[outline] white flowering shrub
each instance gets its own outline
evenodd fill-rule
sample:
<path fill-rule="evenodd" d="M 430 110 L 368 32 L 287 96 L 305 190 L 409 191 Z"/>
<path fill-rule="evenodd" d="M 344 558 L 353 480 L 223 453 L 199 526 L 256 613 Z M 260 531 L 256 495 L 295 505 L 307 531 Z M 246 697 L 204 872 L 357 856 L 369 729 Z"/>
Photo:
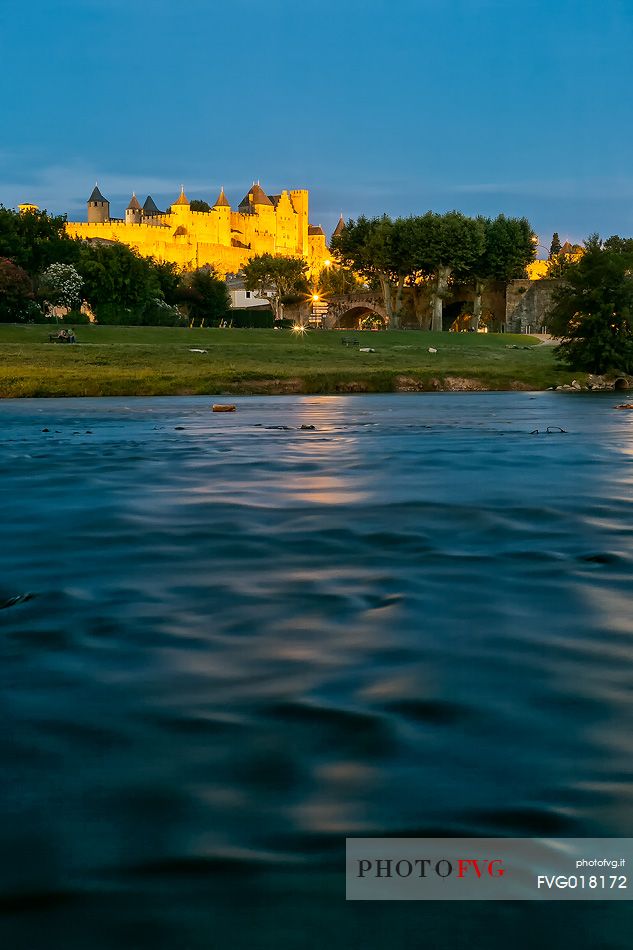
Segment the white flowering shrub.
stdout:
<path fill-rule="evenodd" d="M 46 268 L 41 275 L 41 286 L 44 293 L 51 302 L 57 305 L 71 310 L 81 302 L 81 291 L 84 281 L 72 264 L 54 263 Z"/>

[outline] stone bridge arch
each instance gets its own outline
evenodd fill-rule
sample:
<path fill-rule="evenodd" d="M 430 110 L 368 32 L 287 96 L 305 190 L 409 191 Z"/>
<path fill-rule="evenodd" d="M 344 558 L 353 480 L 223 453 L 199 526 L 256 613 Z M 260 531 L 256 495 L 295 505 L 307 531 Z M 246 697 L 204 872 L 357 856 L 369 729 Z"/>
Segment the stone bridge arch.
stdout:
<path fill-rule="evenodd" d="M 329 329 L 343 329 L 356 330 L 360 328 L 361 321 L 366 317 L 372 315 L 378 317 L 386 328 L 388 321 L 387 315 L 380 295 L 367 292 L 353 294 L 337 295 L 328 298 L 328 311 L 323 324 Z"/>

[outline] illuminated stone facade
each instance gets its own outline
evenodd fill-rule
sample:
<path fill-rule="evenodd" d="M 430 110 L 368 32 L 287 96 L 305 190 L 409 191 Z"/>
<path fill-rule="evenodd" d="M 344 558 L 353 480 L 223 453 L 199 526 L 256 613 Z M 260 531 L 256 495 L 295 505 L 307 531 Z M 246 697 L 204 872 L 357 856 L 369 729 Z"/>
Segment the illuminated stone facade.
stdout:
<path fill-rule="evenodd" d="M 112 219 L 109 203 L 96 185 L 87 203 L 88 209 L 87 222 L 67 222 L 67 232 L 73 237 L 121 242 L 133 248 L 143 255 L 174 263 L 184 269 L 193 269 L 212 264 L 222 275 L 237 273 L 252 256 L 265 253 L 304 258 L 312 274 L 319 272 L 328 256 L 325 234 L 321 228 L 309 224 L 308 211 L 309 195 L 307 190 L 284 190 L 278 195 L 267 195 L 258 183 L 253 185 L 235 211 L 231 207 L 223 189 L 210 211 L 192 211 L 184 190 L 167 212 L 160 212 L 150 195 L 142 206 L 134 194 L 126 210 L 124 219 Z"/>

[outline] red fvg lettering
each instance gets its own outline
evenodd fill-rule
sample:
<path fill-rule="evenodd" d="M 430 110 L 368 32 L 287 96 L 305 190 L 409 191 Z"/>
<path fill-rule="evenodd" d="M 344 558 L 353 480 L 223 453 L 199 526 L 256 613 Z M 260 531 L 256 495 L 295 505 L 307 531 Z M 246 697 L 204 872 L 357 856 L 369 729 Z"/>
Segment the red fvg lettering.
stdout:
<path fill-rule="evenodd" d="M 501 859 L 496 859 L 484 861 L 477 859 L 459 859 L 458 864 L 458 878 L 464 878 L 470 866 L 479 880 L 483 873 L 487 873 L 489 877 L 501 877 L 505 874 Z"/>

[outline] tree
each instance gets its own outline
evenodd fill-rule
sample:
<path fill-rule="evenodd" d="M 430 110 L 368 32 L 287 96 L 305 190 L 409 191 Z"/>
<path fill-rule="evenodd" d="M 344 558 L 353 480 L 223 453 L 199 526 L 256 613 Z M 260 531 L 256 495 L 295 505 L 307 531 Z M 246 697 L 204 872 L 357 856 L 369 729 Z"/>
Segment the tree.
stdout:
<path fill-rule="evenodd" d="M 32 286 L 29 276 L 25 270 L 6 258 L 0 258 L 0 322 L 14 322 L 28 319 L 30 307 L 34 306 Z"/>
<path fill-rule="evenodd" d="M 213 268 L 208 267 L 186 275 L 183 279 L 179 293 L 181 299 L 186 306 L 191 325 L 197 320 L 201 326 L 220 323 L 230 317 L 231 309 L 230 295 L 225 282 L 218 275 Z"/>
<path fill-rule="evenodd" d="M 485 234 L 481 219 L 468 218 L 460 212 L 453 211 L 443 215 L 429 213 L 424 216 L 427 220 L 427 239 L 422 255 L 422 260 L 425 269 L 435 274 L 435 283 L 432 300 L 432 315 L 431 330 L 440 332 L 443 328 L 443 300 L 446 295 L 450 279 L 468 276 L 483 253 L 485 246 Z"/>
<path fill-rule="evenodd" d="M 65 232 L 65 216 L 49 216 L 45 211 L 28 211 L 24 213 L 18 213 L 0 206 L 0 256 L 8 258 L 33 276 L 44 270 L 49 264 L 57 262 L 68 263 L 76 263 L 80 255 L 80 242 L 68 237 Z"/>
<path fill-rule="evenodd" d="M 398 268 L 404 283 L 404 289 L 411 303 L 412 309 L 420 325 L 425 329 L 429 329 L 431 320 L 428 305 L 428 294 L 423 293 L 430 286 L 434 278 L 430 250 L 433 239 L 433 229 L 436 218 L 432 213 L 424 215 L 398 219 L 395 223 L 394 243 L 397 247 Z"/>
<path fill-rule="evenodd" d="M 556 352 L 557 358 L 573 368 L 602 374 L 610 370 L 633 373 L 633 251 L 628 242 L 614 241 L 607 247 L 595 234 L 585 243 L 585 252 L 579 260 L 568 264 L 565 270 L 562 285 L 555 293 L 549 323 L 552 332 L 563 339 Z"/>
<path fill-rule="evenodd" d="M 81 302 L 81 290 L 83 286 L 83 279 L 72 264 L 55 263 L 48 266 L 41 276 L 39 283 L 39 296 L 51 304 L 61 306 L 71 310 Z"/>
<path fill-rule="evenodd" d="M 550 262 L 553 259 L 561 252 L 562 248 L 558 232 L 554 232 L 551 243 L 549 253 L 549 258 Z"/>
<path fill-rule="evenodd" d="M 210 205 L 206 201 L 198 199 L 193 199 L 190 203 L 190 210 L 193 212 L 209 212 L 212 210 Z"/>
<path fill-rule="evenodd" d="M 410 246 L 408 242 L 406 219 L 391 220 L 387 215 L 370 219 L 362 216 L 355 220 L 348 221 L 344 228 L 332 241 L 332 250 L 339 264 L 359 275 L 370 284 L 377 284 L 381 290 L 389 328 L 398 327 L 405 284 L 410 264 Z"/>
<path fill-rule="evenodd" d="M 150 258 L 154 271 L 156 277 L 159 283 L 161 295 L 168 305 L 172 305 L 177 304 L 179 297 L 179 290 L 183 277 L 182 273 L 176 264 L 166 261 L 157 261 L 153 258 Z"/>
<path fill-rule="evenodd" d="M 102 322 L 125 322 L 138 323 L 144 309 L 149 303 L 162 296 L 161 285 L 154 261 L 150 258 L 141 257 L 137 252 L 122 244 L 95 244 L 83 242 L 77 268 L 84 281 L 84 296 Z"/>
<path fill-rule="evenodd" d="M 617 235 L 614 235 L 603 242 L 603 249 L 606 251 L 614 251 L 618 253 L 633 254 L 633 238 L 622 238 Z"/>
<path fill-rule="evenodd" d="M 307 265 L 301 258 L 278 256 L 264 254 L 252 257 L 243 268 L 245 288 L 255 292 L 257 296 L 269 302 L 275 320 L 281 319 L 284 299 L 308 293 Z"/>
<path fill-rule="evenodd" d="M 487 284 L 492 281 L 506 282 L 526 276 L 526 266 L 534 260 L 535 250 L 532 227 L 526 218 L 507 218 L 503 214 L 494 219 L 479 218 L 483 231 L 484 241 L 481 255 L 472 264 L 471 275 L 474 285 L 474 296 L 472 328 L 478 330 L 481 317 L 482 296 Z"/>
<path fill-rule="evenodd" d="M 331 265 L 322 269 L 320 273 L 317 288 L 319 292 L 325 295 L 339 295 L 352 293 L 360 289 L 360 284 L 353 272 L 335 264 Z"/>

